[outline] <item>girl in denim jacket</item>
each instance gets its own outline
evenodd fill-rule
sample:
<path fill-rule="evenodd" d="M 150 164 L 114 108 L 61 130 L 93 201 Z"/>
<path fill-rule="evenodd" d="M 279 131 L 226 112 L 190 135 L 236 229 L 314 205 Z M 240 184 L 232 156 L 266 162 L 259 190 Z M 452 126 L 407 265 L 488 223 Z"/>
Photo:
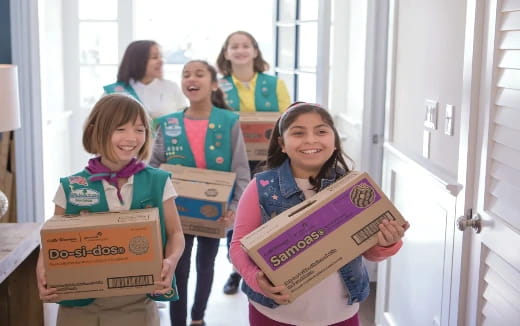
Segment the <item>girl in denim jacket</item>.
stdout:
<path fill-rule="evenodd" d="M 241 287 L 249 298 L 249 321 L 251 326 L 284 325 L 313 326 L 333 325 L 338 326 L 359 326 L 358 316 L 359 303 L 366 299 L 369 293 L 369 285 L 368 274 L 360 256 L 347 264 L 290 303 L 286 286 L 273 286 L 240 246 L 240 239 L 261 225 L 277 215 L 310 197 L 350 171 L 344 157 L 338 133 L 329 113 L 319 105 L 299 102 L 292 105 L 279 119 L 271 137 L 266 164 L 267 170 L 256 175 L 246 188 L 240 200 L 236 213 L 235 229 L 231 246 L 231 260 L 245 281 Z M 368 260 L 379 261 L 395 254 L 402 245 L 402 238 L 408 226 L 385 220 L 379 227 L 378 244 L 362 254 Z"/>

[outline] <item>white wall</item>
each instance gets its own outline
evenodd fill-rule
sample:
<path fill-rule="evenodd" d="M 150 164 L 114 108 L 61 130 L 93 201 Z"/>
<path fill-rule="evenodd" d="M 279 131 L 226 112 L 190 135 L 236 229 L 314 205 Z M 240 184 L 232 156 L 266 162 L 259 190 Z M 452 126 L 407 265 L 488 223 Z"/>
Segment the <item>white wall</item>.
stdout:
<path fill-rule="evenodd" d="M 424 99 L 432 99 L 439 102 L 438 129 L 432 133 L 430 161 L 451 175 L 456 175 L 458 155 L 458 135 L 461 97 L 465 18 L 465 1 L 440 0 L 434 1 L 401 0 L 396 2 L 398 19 L 396 39 L 395 90 L 395 118 L 392 122 L 394 132 L 392 142 L 405 153 L 420 156 L 422 152 L 424 110 Z M 447 104 L 455 105 L 455 136 L 444 135 L 444 109 Z"/>

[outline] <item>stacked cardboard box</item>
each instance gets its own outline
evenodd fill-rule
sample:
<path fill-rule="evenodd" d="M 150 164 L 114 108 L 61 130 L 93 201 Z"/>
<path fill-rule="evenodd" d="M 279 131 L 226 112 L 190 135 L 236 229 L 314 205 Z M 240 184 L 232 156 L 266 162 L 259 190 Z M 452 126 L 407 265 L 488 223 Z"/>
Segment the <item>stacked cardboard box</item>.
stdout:
<path fill-rule="evenodd" d="M 226 213 L 228 206 L 233 194 L 233 188 L 236 177 L 235 173 L 188 167 L 178 165 L 162 164 L 159 168 L 172 172 L 172 181 L 178 196 L 175 202 L 181 218 L 181 222 L 184 233 L 215 238 L 221 238 L 226 236 L 226 227 L 219 219 Z"/>
<path fill-rule="evenodd" d="M 277 112 L 260 112 L 250 113 L 244 112 L 246 113 L 240 113 L 240 122 L 242 131 L 246 145 L 247 154 L 250 161 L 266 160 L 267 152 L 269 140 L 272 133 L 272 130 L 281 113 Z"/>

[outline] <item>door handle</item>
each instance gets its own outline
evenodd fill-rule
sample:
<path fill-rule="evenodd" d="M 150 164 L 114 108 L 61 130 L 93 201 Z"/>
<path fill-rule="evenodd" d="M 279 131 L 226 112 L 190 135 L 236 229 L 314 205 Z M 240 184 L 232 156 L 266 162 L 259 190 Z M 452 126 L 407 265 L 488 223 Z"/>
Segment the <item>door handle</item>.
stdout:
<path fill-rule="evenodd" d="M 460 216 L 457 220 L 457 225 L 459 230 L 462 231 L 466 230 L 469 227 L 473 228 L 477 234 L 481 232 L 482 228 L 482 220 L 479 214 L 477 213 L 473 215 L 471 210 L 472 209 L 468 210 L 465 216 Z"/>

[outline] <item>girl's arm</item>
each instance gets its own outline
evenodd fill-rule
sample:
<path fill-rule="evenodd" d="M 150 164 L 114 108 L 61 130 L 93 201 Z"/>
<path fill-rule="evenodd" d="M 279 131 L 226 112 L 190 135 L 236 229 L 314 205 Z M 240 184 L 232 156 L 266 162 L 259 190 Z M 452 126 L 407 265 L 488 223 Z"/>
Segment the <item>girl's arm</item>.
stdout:
<path fill-rule="evenodd" d="M 156 283 L 162 288 L 154 293 L 156 294 L 165 294 L 170 290 L 175 270 L 178 262 L 183 252 L 185 244 L 184 236 L 181 225 L 177 209 L 173 197 L 163 201 L 163 209 L 167 238 L 168 239 L 165 248 L 165 258 L 163 259 L 163 263 L 161 275 L 161 281 Z M 167 182 L 171 182 L 168 178 Z"/>
<path fill-rule="evenodd" d="M 245 148 L 245 144 L 240 126 L 238 119 L 232 130 L 231 148 L 233 149 L 231 167 L 231 171 L 236 173 L 236 180 L 234 186 L 233 199 L 230 201 L 228 209 L 224 217 L 219 221 L 225 224 L 226 228 L 233 227 L 235 216 L 235 212 L 237 208 L 238 202 L 245 188 L 250 180 L 249 164 L 247 158 L 247 153 Z"/>
<path fill-rule="evenodd" d="M 247 186 L 242 196 L 238 205 L 234 231 L 230 249 L 230 256 L 233 264 L 246 283 L 256 292 L 261 293 L 270 298 L 279 304 L 290 304 L 288 290 L 284 285 L 278 286 L 273 286 L 267 277 L 249 257 L 247 253 L 242 248 L 240 244 L 240 239 L 261 225 L 261 215 L 255 178 Z"/>
<path fill-rule="evenodd" d="M 152 155 L 150 160 L 149 165 L 153 167 L 159 167 L 161 163 L 166 163 L 166 159 L 164 149 L 164 138 L 162 134 L 162 130 L 161 126 L 159 126 L 156 131 L 155 141 L 154 142 Z"/>
<path fill-rule="evenodd" d="M 239 200 L 250 180 L 250 173 L 246 149 L 245 143 L 238 119 L 232 130 L 232 141 L 231 145 L 233 149 L 231 167 L 231 171 L 236 173 L 236 179 L 234 193 L 229 209 L 235 211 L 236 211 Z"/>
<path fill-rule="evenodd" d="M 255 179 L 253 179 L 247 186 L 243 193 L 237 208 L 234 227 L 233 236 L 230 247 L 230 255 L 232 263 L 248 285 L 256 292 L 262 293 L 256 278 L 257 274 L 260 270 L 256 264 L 251 260 L 246 252 L 241 248 L 240 240 L 246 235 L 261 225 L 261 213 L 259 205 L 258 194 Z"/>

